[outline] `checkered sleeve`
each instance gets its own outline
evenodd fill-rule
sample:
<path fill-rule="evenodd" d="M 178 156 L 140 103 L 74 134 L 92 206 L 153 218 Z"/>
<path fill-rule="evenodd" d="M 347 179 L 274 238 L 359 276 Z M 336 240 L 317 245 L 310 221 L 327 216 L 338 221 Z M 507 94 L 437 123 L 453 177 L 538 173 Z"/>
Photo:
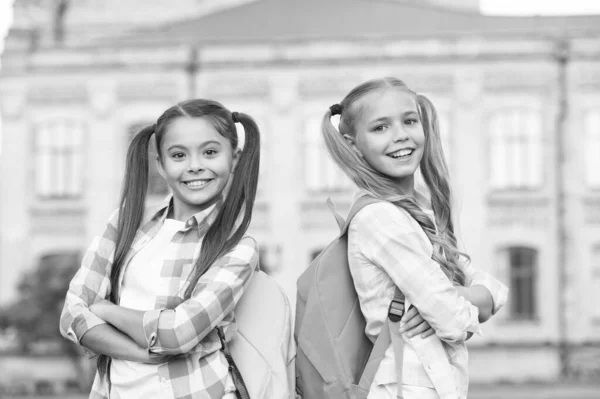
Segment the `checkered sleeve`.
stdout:
<path fill-rule="evenodd" d="M 435 331 L 439 338 L 448 342 L 465 341 L 468 331 L 479 331 L 478 309 L 461 296 L 436 262 L 432 258 L 431 246 L 426 243 L 421 232 L 417 231 L 418 227 L 407 212 L 390 203 L 375 203 L 367 206 L 358 213 L 351 223 L 351 227 L 358 236 L 358 242 L 362 242 L 361 253 L 369 261 L 384 270 Z"/>
<path fill-rule="evenodd" d="M 470 265 L 467 265 L 464 270 L 470 286 L 480 285 L 488 289 L 492 297 L 493 304 L 492 315 L 496 314 L 500 308 L 504 306 L 507 300 L 508 294 L 508 288 L 490 274 L 481 270 L 477 269 Z"/>
<path fill-rule="evenodd" d="M 258 248 L 256 243 L 251 237 L 244 237 L 235 248 L 219 259 L 199 280 L 190 299 L 183 302 L 173 309 L 157 309 L 146 312 L 143 318 L 143 326 L 150 352 L 162 354 L 174 354 L 187 353 L 199 343 L 234 309 L 258 264 Z"/>
<path fill-rule="evenodd" d="M 60 332 L 67 339 L 79 344 L 81 339 L 91 328 L 106 323 L 89 310 L 89 306 L 99 300 L 106 298 L 110 289 L 110 281 L 109 276 L 115 249 L 117 212 L 114 212 L 109 221 L 103 234 L 94 238 L 83 258 L 81 266 L 70 282 L 60 320 Z M 87 356 L 93 357 L 97 354 L 84 347 Z"/>

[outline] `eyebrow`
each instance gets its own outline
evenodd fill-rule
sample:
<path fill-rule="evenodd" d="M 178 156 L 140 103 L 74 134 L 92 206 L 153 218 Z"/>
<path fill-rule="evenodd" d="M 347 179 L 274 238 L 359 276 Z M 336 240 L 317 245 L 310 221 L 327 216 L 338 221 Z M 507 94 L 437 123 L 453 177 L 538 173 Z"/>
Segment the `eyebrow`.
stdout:
<path fill-rule="evenodd" d="M 210 145 L 216 145 L 221 146 L 221 144 L 219 141 L 215 140 L 210 140 L 205 142 L 204 142 L 197 148 L 201 148 L 206 147 Z M 184 145 L 180 144 L 174 144 L 167 148 L 167 151 L 169 151 L 176 148 L 181 148 L 186 149 L 188 148 Z"/>
<path fill-rule="evenodd" d="M 391 118 L 387 116 L 381 116 L 383 117 L 379 117 L 369 122 L 369 124 L 374 123 L 380 122 L 387 121 Z M 413 114 L 418 116 L 418 112 L 415 110 L 411 110 L 404 112 L 401 117 L 405 117 L 409 115 Z"/>

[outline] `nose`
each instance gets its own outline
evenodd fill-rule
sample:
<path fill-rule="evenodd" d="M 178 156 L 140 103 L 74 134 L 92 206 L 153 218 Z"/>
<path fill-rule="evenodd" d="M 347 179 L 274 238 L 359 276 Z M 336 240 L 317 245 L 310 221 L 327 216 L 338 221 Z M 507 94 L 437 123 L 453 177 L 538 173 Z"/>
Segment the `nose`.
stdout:
<path fill-rule="evenodd" d="M 409 139 L 409 135 L 405 128 L 404 129 L 404 125 L 401 124 L 395 128 L 394 131 L 394 142 L 400 142 L 405 141 Z"/>
<path fill-rule="evenodd" d="M 188 168 L 188 172 L 193 173 L 197 173 L 203 170 L 203 168 L 199 158 L 197 157 L 192 157 L 189 164 Z"/>

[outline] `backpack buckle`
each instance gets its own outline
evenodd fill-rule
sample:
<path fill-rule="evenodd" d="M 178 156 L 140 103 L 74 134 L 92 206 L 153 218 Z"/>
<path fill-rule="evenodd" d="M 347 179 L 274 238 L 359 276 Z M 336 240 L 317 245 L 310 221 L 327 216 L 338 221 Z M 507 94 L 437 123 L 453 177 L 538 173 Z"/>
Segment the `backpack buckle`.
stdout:
<path fill-rule="evenodd" d="M 402 299 L 398 299 L 394 298 L 390 303 L 388 311 L 388 315 L 389 319 L 393 322 L 397 322 L 401 320 L 401 319 L 404 314 L 405 305 L 405 301 L 402 297 Z"/>

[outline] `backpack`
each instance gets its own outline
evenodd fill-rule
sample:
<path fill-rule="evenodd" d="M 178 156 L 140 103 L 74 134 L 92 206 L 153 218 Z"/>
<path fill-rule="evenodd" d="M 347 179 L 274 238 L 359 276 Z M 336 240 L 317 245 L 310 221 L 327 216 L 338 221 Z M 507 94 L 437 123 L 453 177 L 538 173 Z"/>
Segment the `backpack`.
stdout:
<path fill-rule="evenodd" d="M 289 399 L 295 396 L 294 383 L 295 364 L 293 360 L 295 355 L 295 345 L 292 338 L 291 323 L 291 310 L 287 296 L 273 278 L 261 271 L 256 271 L 235 308 L 237 330 L 229 342 L 226 342 L 223 332 L 219 329 L 224 353 L 230 365 L 239 398 L 264 399 Z"/>
<path fill-rule="evenodd" d="M 310 265 L 298 280 L 295 330 L 294 335 L 297 344 L 296 365 L 296 390 L 298 395 L 304 399 L 365 399 L 369 391 L 372 381 L 386 350 L 392 341 L 396 362 L 397 385 L 401 387 L 403 341 L 399 332 L 399 323 L 404 311 L 404 297 L 398 288 L 390 307 L 389 314 L 381 333 L 373 345 L 365 334 L 365 321 L 361 311 L 348 264 L 348 227 L 353 218 L 363 207 L 380 201 L 369 196 L 361 196 L 353 205 L 346 220 L 336 213 L 332 201 L 328 199 L 328 205 L 332 210 L 340 228 L 340 235 L 328 245 Z"/>

